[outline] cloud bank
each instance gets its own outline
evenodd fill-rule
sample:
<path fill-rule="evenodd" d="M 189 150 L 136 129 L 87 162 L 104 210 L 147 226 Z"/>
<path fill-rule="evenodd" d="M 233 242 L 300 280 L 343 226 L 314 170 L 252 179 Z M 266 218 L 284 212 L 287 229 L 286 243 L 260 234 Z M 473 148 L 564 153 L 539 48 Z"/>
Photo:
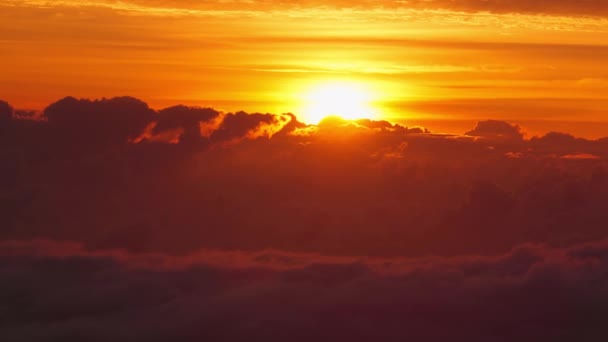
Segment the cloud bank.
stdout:
<path fill-rule="evenodd" d="M 557 132 L 529 138 L 518 124 L 496 121 L 482 121 L 462 135 L 435 134 L 422 127 L 409 127 L 384 121 L 327 118 L 317 125 L 305 125 L 294 114 L 226 113 L 209 108 L 177 106 L 156 111 L 133 97 L 94 100 L 66 98 L 50 105 L 40 115 L 27 115 L 0 101 L 0 226 L 0 335 L 3 341 L 110 340 L 118 341 L 263 340 L 445 341 L 505 341 L 606 340 L 603 318 L 607 312 L 608 139 L 588 140 Z"/>
<path fill-rule="evenodd" d="M 184 253 L 201 248 L 257 250 L 267 248 L 333 254 L 391 256 L 445 255 L 505 252 L 517 244 L 532 242 L 563 246 L 604 237 L 608 185 L 608 139 L 588 140 L 557 132 L 526 138 L 520 126 L 500 121 L 480 121 L 476 127 L 462 135 L 433 134 L 424 128 L 403 126 L 384 121 L 327 119 L 316 125 L 301 124 L 293 114 L 224 113 L 208 108 L 180 106 L 154 111 L 140 100 L 125 97 L 96 100 L 67 98 L 50 105 L 38 119 L 5 116 L 0 147 L 7 161 L 2 168 L 3 238 L 45 238 L 77 240 L 95 248 L 124 248 L 134 251 Z"/>
<path fill-rule="evenodd" d="M 540 341 L 583 339 L 587 341 L 601 341 L 607 337 L 603 319 L 608 306 L 607 277 L 608 244 L 601 242 L 560 249 L 531 245 L 520 246 L 500 256 L 486 257 L 387 259 L 336 258 L 265 251 L 256 253 L 235 253 L 203 251 L 186 259 L 155 255 L 137 255 L 116 251 L 87 251 L 77 244 L 46 241 L 21 242 L 7 241 L 0 244 L 0 275 L 3 304 L 0 332 L 6 341 L 51 341 L 62 339 L 132 341 L 150 341 L 207 339 L 231 341 L 258 340 L 281 341 L 287 338 L 294 341 L 371 340 L 401 341 L 407 339 L 426 341 L 462 340 L 475 341 L 499 340 Z"/>

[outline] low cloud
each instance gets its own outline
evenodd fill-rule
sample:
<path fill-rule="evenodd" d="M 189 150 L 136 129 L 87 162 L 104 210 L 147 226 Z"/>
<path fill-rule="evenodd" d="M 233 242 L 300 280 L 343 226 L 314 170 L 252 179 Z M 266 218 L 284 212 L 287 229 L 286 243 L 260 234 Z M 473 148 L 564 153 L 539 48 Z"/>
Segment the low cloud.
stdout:
<path fill-rule="evenodd" d="M 0 242 L 0 286 L 4 307 L 1 313 L 0 333 L 6 341 L 51 341 L 59 339 L 138 341 L 210 339 L 235 341 L 248 340 L 282 341 L 286 338 L 297 341 L 321 340 L 396 341 L 411 339 L 430 341 L 460 340 L 485 341 L 497 338 L 527 341 L 583 338 L 588 341 L 600 341 L 607 338 L 603 320 L 608 302 L 607 281 L 608 244 L 601 242 L 577 245 L 569 248 L 549 248 L 537 245 L 521 245 L 504 254 L 492 257 L 472 256 L 453 258 L 377 259 L 355 257 L 334 257 L 266 251 L 254 253 L 202 251 L 198 254 L 182 258 L 159 255 L 140 255 L 121 252 L 88 251 L 79 245 L 48 241 Z"/>
<path fill-rule="evenodd" d="M 518 125 L 497 121 L 483 121 L 465 135 L 434 134 L 423 128 L 408 127 L 384 121 L 327 119 L 318 125 L 301 124 L 293 114 L 221 113 L 213 109 L 179 106 L 157 111 L 133 98 L 86 100 L 67 98 L 48 107 L 42 117 L 16 116 L 10 106 L 0 104 L 7 124 L 0 127 L 0 227 L 0 335 L 3 341 L 109 340 L 118 341 L 354 340 L 413 341 L 566 340 L 604 341 L 606 337 L 608 246 L 608 139 L 588 140 L 558 132 L 527 139 Z"/>
<path fill-rule="evenodd" d="M 338 255 L 412 256 L 502 253 L 519 244 L 528 242 L 562 246 L 603 238 L 608 188 L 608 140 L 583 140 L 561 132 L 527 139 L 518 125 L 499 121 L 482 121 L 465 135 L 434 134 L 426 129 L 367 119 L 353 120 L 329 118 L 316 125 L 305 125 L 292 114 L 224 113 L 208 108 L 178 106 L 156 111 L 134 98 L 83 100 L 67 98 L 47 107 L 42 120 L 12 118 L 1 139 L 0 151 L 7 161 L 0 170 L 3 238 L 34 238 L 73 239 L 93 248 L 124 248 L 130 251 L 186 253 L 200 248 L 258 250 L 267 248 Z"/>

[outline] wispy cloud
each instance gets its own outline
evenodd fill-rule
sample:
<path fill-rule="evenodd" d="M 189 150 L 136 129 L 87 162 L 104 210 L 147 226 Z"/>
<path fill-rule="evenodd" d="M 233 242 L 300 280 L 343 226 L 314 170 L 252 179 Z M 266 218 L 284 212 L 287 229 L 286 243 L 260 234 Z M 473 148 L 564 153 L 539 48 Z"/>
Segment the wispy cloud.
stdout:
<path fill-rule="evenodd" d="M 93 8 L 114 10 L 123 14 L 159 16 L 210 16 L 233 17 L 263 17 L 270 18 L 278 15 L 296 18 L 330 19 L 370 21 L 379 20 L 399 21 L 403 20 L 426 21 L 445 23 L 456 23 L 464 25 L 489 25 L 509 29 L 521 27 L 564 31 L 604 31 L 608 30 L 608 6 L 602 1 L 593 2 L 592 6 L 560 6 L 561 11 L 553 11 L 550 6 L 529 6 L 530 10 L 519 10 L 521 4 L 499 6 L 489 1 L 468 2 L 456 1 L 389 1 L 373 2 L 365 1 L 323 2 L 309 1 L 299 5 L 290 2 L 270 1 L 206 1 L 202 2 L 184 1 L 135 1 L 89 0 L 85 1 L 65 0 L 52 1 L 40 0 L 6 0 L 0 6 L 11 7 L 27 7 L 45 9 L 70 8 Z M 387 25 L 395 24 L 388 21 Z"/>

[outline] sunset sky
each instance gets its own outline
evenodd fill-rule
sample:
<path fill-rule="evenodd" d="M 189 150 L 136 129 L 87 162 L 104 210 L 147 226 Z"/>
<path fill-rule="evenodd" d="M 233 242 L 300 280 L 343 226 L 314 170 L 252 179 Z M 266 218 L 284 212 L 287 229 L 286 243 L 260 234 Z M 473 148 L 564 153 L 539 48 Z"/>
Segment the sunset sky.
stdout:
<path fill-rule="evenodd" d="M 608 0 L 0 0 L 0 342 L 199 342 L 608 342 Z"/>
<path fill-rule="evenodd" d="M 65 96 L 95 98 L 129 95 L 143 99 L 156 109 L 177 104 L 202 105 L 228 111 L 240 110 L 277 113 L 292 112 L 305 122 L 316 123 L 322 114 L 310 114 L 310 93 L 335 85 L 364 89 L 349 97 L 365 96 L 365 113 L 349 114 L 428 126 L 437 131 L 461 133 L 478 119 L 502 119 L 521 123 L 530 135 L 568 128 L 571 133 L 596 139 L 608 130 L 608 62 L 608 6 L 602 1 L 488 1 L 284 1 L 94 0 L 80 1 L 2 0 L 0 4 L 0 87 L 3 98 L 18 108 L 42 110 L 48 104 Z"/>

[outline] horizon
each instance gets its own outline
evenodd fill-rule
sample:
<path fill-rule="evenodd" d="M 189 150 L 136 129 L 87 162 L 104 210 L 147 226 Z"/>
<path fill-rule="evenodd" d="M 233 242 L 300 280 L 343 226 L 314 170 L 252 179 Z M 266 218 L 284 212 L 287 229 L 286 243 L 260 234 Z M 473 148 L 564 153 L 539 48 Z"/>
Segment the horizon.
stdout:
<path fill-rule="evenodd" d="M 568 134 L 580 138 L 592 140 L 597 140 L 608 137 L 608 121 L 570 121 L 527 119 L 506 119 L 500 120 L 488 118 L 465 118 L 455 119 L 426 117 L 428 118 L 405 118 L 396 116 L 387 115 L 371 119 L 378 121 L 386 121 L 396 124 L 415 127 L 422 127 L 428 129 L 431 133 L 463 135 L 481 121 L 494 120 L 506 122 L 520 126 L 525 138 L 530 139 L 534 137 L 540 137 L 553 132 Z M 293 114 L 298 119 L 302 119 L 294 112 L 273 113 L 266 111 L 249 111 L 244 108 L 239 108 L 235 110 L 225 110 L 209 105 L 191 105 L 187 103 L 175 103 L 164 106 L 149 107 L 157 112 L 173 107 L 182 106 L 197 108 L 207 108 L 217 110 L 223 113 L 233 113 L 237 112 L 279 114 Z M 39 117 L 44 115 L 44 110 L 49 106 L 66 98 L 74 98 L 80 100 L 98 101 L 115 98 L 130 97 L 146 102 L 138 98 L 126 95 L 112 97 L 86 98 L 79 98 L 72 96 L 67 96 L 50 103 L 42 108 L 21 108 L 13 106 L 10 102 L 6 101 L 16 111 L 28 112 Z M 341 115 L 330 113 L 321 118 Z M 315 125 L 319 122 L 303 122 L 310 125 Z M 365 114 L 360 119 L 366 119 Z M 355 118 L 346 120 L 359 120 Z"/>
<path fill-rule="evenodd" d="M 600 61 L 608 57 L 606 7 L 593 0 L 574 5 L 563 1 L 542 4 L 517 1 L 363 1 L 307 2 L 301 5 L 271 1 L 210 1 L 199 3 L 184 1 L 129 0 L 121 2 L 101 0 L 47 2 L 35 0 L 21 1 L 10 0 L 0 5 L 3 10 L 1 28 L 5 33 L 0 60 L 2 98 L 17 107 L 39 109 L 68 94 L 81 98 L 112 97 L 125 94 L 143 99 L 156 108 L 177 104 L 210 106 L 228 111 L 244 110 L 253 112 L 296 113 L 303 118 L 309 115 L 317 118 L 324 109 L 354 110 L 352 104 L 341 102 L 330 108 L 317 107 L 316 114 L 310 113 L 311 98 L 337 84 L 356 93 L 344 97 L 364 101 L 357 105 L 369 111 L 357 115 L 370 115 L 396 122 L 403 120 L 436 121 L 443 127 L 449 121 L 502 120 L 520 123 L 524 120 L 573 124 L 578 136 L 599 138 L 599 128 L 608 129 L 608 67 Z M 324 113 L 353 116 L 354 113 Z"/>
<path fill-rule="evenodd" d="M 0 342 L 110 341 L 115 342 L 258 342 L 507 342 L 608 342 L 608 0 L 0 0 Z"/>

